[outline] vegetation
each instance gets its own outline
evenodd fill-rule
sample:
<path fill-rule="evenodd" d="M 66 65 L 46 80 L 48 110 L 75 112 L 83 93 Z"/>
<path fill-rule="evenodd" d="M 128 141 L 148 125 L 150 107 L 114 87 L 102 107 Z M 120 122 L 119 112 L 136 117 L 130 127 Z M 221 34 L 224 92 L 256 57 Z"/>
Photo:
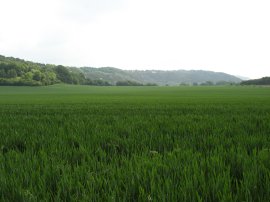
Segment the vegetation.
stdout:
<path fill-rule="evenodd" d="M 269 201 L 270 195 L 270 92 L 268 88 L 245 87 L 207 87 L 203 86 L 193 87 L 105 87 L 66 85 L 56 85 L 43 87 L 0 87 L 0 201 L 210 201 Z"/>
<path fill-rule="evenodd" d="M 143 86 L 143 84 L 137 82 L 131 81 L 120 81 L 116 82 L 116 85 L 119 86 Z"/>
<path fill-rule="evenodd" d="M 125 81 L 120 81 L 116 82 L 116 86 L 157 86 L 157 84 L 153 83 L 145 83 L 147 84 L 139 83 L 134 81 L 130 81 L 129 80 Z"/>
<path fill-rule="evenodd" d="M 156 85 L 150 83 L 144 84 L 133 81 L 124 81 L 110 82 L 101 78 L 96 78 L 90 79 L 85 77 L 84 73 L 78 68 L 66 67 L 61 65 L 57 66 L 53 65 L 47 65 L 25 61 L 20 59 L 12 58 L 13 57 L 8 58 L 0 55 L 0 85 L 5 86 L 35 86 L 50 85 L 58 83 L 87 85 L 104 86 L 118 85 L 121 86 L 138 86 L 145 85 L 149 86 Z"/>
<path fill-rule="evenodd" d="M 84 74 L 86 78 L 95 79 L 101 78 L 113 84 L 114 84 L 118 81 L 123 82 L 127 81 L 131 81 L 143 84 L 149 83 L 153 83 L 159 85 L 172 85 L 176 86 L 184 83 L 188 85 L 192 85 L 193 83 L 202 84 L 209 82 L 215 84 L 226 83 L 224 84 L 231 83 L 237 83 L 241 82 L 241 79 L 231 75 L 223 73 L 207 71 L 197 70 L 188 71 L 184 70 L 170 71 L 148 70 L 144 71 L 135 70 L 123 70 L 115 68 L 110 67 L 100 68 L 95 68 L 85 67 L 80 69 Z"/>
<path fill-rule="evenodd" d="M 85 81 L 84 75 L 80 71 L 75 68 L 69 68 L 62 66 L 48 65 L 30 62 L 19 59 L 9 57 L 0 56 L 0 85 L 25 85 L 34 86 L 49 85 L 58 83 L 63 82 L 61 83 L 76 84 L 83 84 Z"/>
<path fill-rule="evenodd" d="M 52 84 L 57 82 L 56 77 L 56 75 L 53 70 L 53 66 L 49 65 L 45 65 L 37 64 L 13 58 L 7 58 L 3 56 L 0 56 L 0 85 L 47 85 Z"/>
<path fill-rule="evenodd" d="M 171 71 L 158 71 L 154 70 L 140 71 L 123 70 L 109 67 L 97 68 L 84 67 L 80 68 L 51 65 L 30 62 L 10 57 L 0 56 L 0 85 L 27 85 L 34 86 L 49 85 L 58 83 L 73 84 L 108 86 L 114 85 L 121 86 L 140 86 L 144 85 L 148 86 L 157 85 L 190 85 L 194 84 L 203 85 L 226 85 L 229 83 L 238 83 L 242 80 L 234 76 L 223 73 L 212 72 L 208 71 L 187 71 L 183 70 Z"/>
<path fill-rule="evenodd" d="M 251 80 L 243 81 L 240 83 L 243 85 L 270 85 L 270 77 L 262 77 L 264 78 Z"/>

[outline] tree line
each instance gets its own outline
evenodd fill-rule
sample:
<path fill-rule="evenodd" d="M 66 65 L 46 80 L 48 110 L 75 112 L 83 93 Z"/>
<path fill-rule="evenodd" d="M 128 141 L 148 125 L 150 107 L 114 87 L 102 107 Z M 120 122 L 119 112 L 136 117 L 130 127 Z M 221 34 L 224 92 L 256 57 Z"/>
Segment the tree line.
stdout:
<path fill-rule="evenodd" d="M 251 80 L 243 81 L 242 80 L 241 85 L 270 85 L 270 77 L 263 77 L 263 78 Z"/>
<path fill-rule="evenodd" d="M 105 86 L 109 86 L 113 85 L 120 86 L 141 86 L 146 85 L 151 86 L 157 84 L 144 84 L 133 81 L 118 81 L 115 83 L 110 83 L 101 79 L 92 80 L 86 77 L 80 69 L 71 67 L 67 67 L 60 65 L 56 65 L 35 63 L 11 57 L 5 57 L 0 55 L 0 85 L 13 86 L 37 86 L 50 85 L 59 83 L 74 84 L 86 85 Z"/>
<path fill-rule="evenodd" d="M 0 56 L 0 85 L 26 85 L 33 86 L 50 85 L 63 82 L 64 83 L 75 84 L 79 84 L 85 81 L 84 75 L 78 71 L 75 71 L 66 67 L 59 65 L 59 66 L 47 64 L 42 64 L 30 62 L 19 59 L 8 57 Z"/>

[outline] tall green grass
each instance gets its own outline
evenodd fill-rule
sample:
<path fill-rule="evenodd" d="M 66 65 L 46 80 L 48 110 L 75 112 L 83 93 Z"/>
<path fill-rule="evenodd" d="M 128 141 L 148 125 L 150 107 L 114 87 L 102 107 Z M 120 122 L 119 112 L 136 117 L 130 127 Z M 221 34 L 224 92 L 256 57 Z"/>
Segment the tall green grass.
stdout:
<path fill-rule="evenodd" d="M 97 87 L 56 85 L 48 87 L 0 87 L 0 201 L 270 201 L 270 89 L 251 87 Z"/>

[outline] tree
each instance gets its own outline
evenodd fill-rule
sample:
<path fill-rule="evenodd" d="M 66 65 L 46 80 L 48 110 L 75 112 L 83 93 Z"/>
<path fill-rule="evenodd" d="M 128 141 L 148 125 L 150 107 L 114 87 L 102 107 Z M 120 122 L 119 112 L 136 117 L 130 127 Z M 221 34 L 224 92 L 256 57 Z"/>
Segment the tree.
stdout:
<path fill-rule="evenodd" d="M 264 78 L 251 80 L 243 81 L 241 83 L 241 85 L 270 85 L 270 77 L 262 77 Z"/>
<path fill-rule="evenodd" d="M 72 78 L 70 73 L 67 68 L 61 65 L 55 67 L 55 71 L 57 76 L 57 80 L 58 79 L 63 82 L 66 83 L 67 83 L 71 84 L 72 82 Z"/>
<path fill-rule="evenodd" d="M 17 77 L 17 73 L 15 69 L 11 69 L 7 71 L 6 77 L 9 78 L 13 78 Z"/>
<path fill-rule="evenodd" d="M 56 75 L 54 72 L 50 71 L 47 71 L 43 73 L 44 77 L 42 81 L 45 85 L 50 85 L 56 83 L 57 80 Z"/>
<path fill-rule="evenodd" d="M 0 78 L 5 78 L 6 77 L 6 73 L 4 69 L 0 69 Z"/>
<path fill-rule="evenodd" d="M 143 84 L 133 81 L 132 81 L 126 80 L 128 81 L 118 81 L 116 82 L 116 86 L 143 86 Z"/>
<path fill-rule="evenodd" d="M 38 70 L 35 70 L 33 74 L 33 80 L 40 81 L 41 81 L 42 77 L 42 73 Z"/>
<path fill-rule="evenodd" d="M 213 86 L 214 84 L 214 83 L 210 81 L 207 81 L 201 84 L 203 86 Z"/>
<path fill-rule="evenodd" d="M 23 79 L 28 80 L 28 81 L 32 80 L 33 76 L 33 73 L 32 72 L 28 72 L 24 74 Z"/>

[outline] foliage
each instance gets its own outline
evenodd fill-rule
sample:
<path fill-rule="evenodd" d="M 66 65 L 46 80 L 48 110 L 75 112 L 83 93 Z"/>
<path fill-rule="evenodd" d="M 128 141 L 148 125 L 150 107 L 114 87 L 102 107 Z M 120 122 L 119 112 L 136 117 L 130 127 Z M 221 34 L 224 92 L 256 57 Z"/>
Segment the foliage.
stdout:
<path fill-rule="evenodd" d="M 54 71 L 54 66 L 52 65 L 47 65 L 36 63 L 29 62 L 22 60 L 10 57 L 8 57 L 0 56 L 0 85 L 28 85 L 32 86 L 43 85 L 48 85 L 53 84 L 58 82 L 56 78 L 56 74 Z"/>
<path fill-rule="evenodd" d="M 203 87 L 204 85 L 207 86 L 213 86 L 214 84 L 214 83 L 210 81 L 207 81 L 201 84 Z"/>
<path fill-rule="evenodd" d="M 87 85 L 102 86 L 111 86 L 111 84 L 109 82 L 101 80 L 94 80 L 86 79 L 85 83 L 83 84 Z"/>
<path fill-rule="evenodd" d="M 157 85 L 179 85 L 179 83 L 185 83 L 191 85 L 194 83 L 204 83 L 208 81 L 215 83 L 222 81 L 232 83 L 237 83 L 241 82 L 241 79 L 231 75 L 223 73 L 207 71 L 197 70 L 186 71 L 186 70 L 167 71 L 153 70 L 145 70 L 147 71 L 139 70 L 123 70 L 115 68 L 110 67 L 96 68 L 88 67 L 80 68 L 83 73 L 84 73 L 85 77 L 91 79 L 91 80 L 100 79 L 100 78 L 114 84 L 118 81 L 122 82 L 131 81 L 143 84 L 149 83 L 153 83 Z"/>
<path fill-rule="evenodd" d="M 241 83 L 241 85 L 270 85 L 270 77 L 262 77 L 264 78 L 251 80 L 243 81 Z"/>
<path fill-rule="evenodd" d="M 79 69 L 75 68 L 61 66 L 49 65 L 42 64 L 30 62 L 19 59 L 8 57 L 0 56 L 0 85 L 22 86 L 25 85 L 34 86 L 49 85 L 58 83 L 77 84 L 85 84 L 86 80 L 83 74 Z"/>
<path fill-rule="evenodd" d="M 157 71 L 153 70 L 141 71 L 125 70 L 109 67 L 96 68 L 84 67 L 80 68 L 51 65 L 31 62 L 15 58 L 0 56 L 0 85 L 28 85 L 32 86 L 41 85 L 49 85 L 58 83 L 75 84 L 106 86 L 116 85 L 119 86 L 140 86 L 144 85 L 148 86 L 159 85 L 177 85 L 181 84 L 191 85 L 194 83 L 204 85 L 213 85 L 216 83 L 221 86 L 221 80 L 225 86 L 229 83 L 236 83 L 242 81 L 238 78 L 224 73 L 219 73 L 207 71 L 194 71 L 196 70 L 188 71 L 183 70 L 171 71 Z"/>
<path fill-rule="evenodd" d="M 126 80 L 128 81 L 120 81 L 116 82 L 116 86 L 143 86 L 143 84 L 133 81 L 132 81 Z"/>
<path fill-rule="evenodd" d="M 270 201 L 270 105 L 270 93 L 268 88 L 232 86 L 222 87 L 207 87 L 203 86 L 193 87 L 106 87 L 66 85 L 56 85 L 43 87 L 0 87 L 0 201 L 210 201 Z"/>

